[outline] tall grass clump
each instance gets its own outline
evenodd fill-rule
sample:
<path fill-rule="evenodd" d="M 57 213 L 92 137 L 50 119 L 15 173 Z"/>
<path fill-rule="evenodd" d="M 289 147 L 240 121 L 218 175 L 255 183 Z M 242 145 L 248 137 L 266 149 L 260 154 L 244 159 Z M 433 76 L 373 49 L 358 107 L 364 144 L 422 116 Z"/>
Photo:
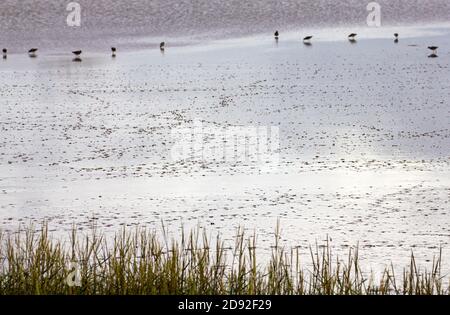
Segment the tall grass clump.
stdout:
<path fill-rule="evenodd" d="M 279 228 L 276 233 L 270 257 L 260 262 L 256 250 L 256 235 L 248 236 L 242 229 L 238 230 L 233 246 L 227 247 L 220 236 L 212 239 L 198 229 L 182 234 L 179 239 L 169 240 L 165 231 L 161 234 L 143 229 L 129 230 L 124 229 L 113 237 L 106 237 L 94 231 L 88 235 L 78 236 L 75 227 L 68 242 L 57 241 L 49 235 L 47 224 L 36 230 L 32 227 L 12 233 L 0 233 L 0 295 L 28 295 L 51 294 L 76 295 L 178 295 L 227 295 L 231 294 L 248 295 L 376 295 L 385 294 L 426 295 L 449 294 L 448 281 L 441 274 L 441 253 L 434 259 L 430 270 L 421 270 L 417 265 L 413 254 L 410 263 L 400 275 L 395 274 L 393 265 L 386 269 L 380 279 L 375 280 L 372 274 L 362 272 L 358 249 L 350 250 L 345 260 L 333 257 L 330 244 L 310 248 L 310 259 L 305 265 L 301 263 L 299 248 L 286 249 L 279 245 Z"/>

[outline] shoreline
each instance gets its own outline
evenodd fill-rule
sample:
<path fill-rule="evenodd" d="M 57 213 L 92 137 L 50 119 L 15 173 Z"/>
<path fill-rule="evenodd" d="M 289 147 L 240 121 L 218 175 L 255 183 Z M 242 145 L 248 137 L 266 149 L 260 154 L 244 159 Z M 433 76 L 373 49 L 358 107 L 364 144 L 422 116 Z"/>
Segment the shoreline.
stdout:
<path fill-rule="evenodd" d="M 171 49 L 199 49 L 211 47 L 229 47 L 238 46 L 242 47 L 263 45 L 273 39 L 272 30 L 268 30 L 267 34 L 261 33 L 257 33 L 249 35 L 233 36 L 222 38 L 214 38 L 214 36 L 200 35 L 196 36 L 160 37 L 147 37 L 140 35 L 121 35 L 114 40 L 113 35 L 106 35 L 107 41 L 103 39 L 86 38 L 86 47 L 79 43 L 70 47 L 66 47 L 66 50 L 81 48 L 89 53 L 102 55 L 108 52 L 111 46 L 117 46 L 119 49 L 118 53 L 138 53 L 151 50 L 159 50 L 159 43 L 165 41 Z M 450 29 L 450 22 L 440 22 L 426 25 L 405 24 L 396 26 L 384 26 L 377 28 L 373 28 L 365 26 L 343 26 L 335 28 L 329 27 L 309 28 L 281 31 L 280 41 L 291 42 L 298 42 L 302 43 L 302 38 L 307 35 L 314 35 L 312 42 L 337 42 L 348 41 L 347 35 L 352 32 L 357 31 L 359 35 L 357 40 L 360 41 L 388 39 L 393 39 L 393 32 L 400 32 L 400 38 L 405 40 L 418 39 L 425 37 L 431 38 L 444 36 L 448 34 Z M 23 43 L 19 45 L 15 44 L 9 50 L 10 56 L 25 54 L 30 46 Z M 39 53 L 43 52 L 49 56 L 57 56 L 62 54 L 66 54 L 62 48 L 53 48 L 49 50 L 44 47 L 39 47 Z M 30 41 L 34 47 L 38 47 L 39 39 Z M 3 46 L 8 46 L 8 41 L 4 40 Z M 49 41 L 47 45 L 54 46 Z M 100 47 L 97 42 L 103 42 Z M 19 52 L 23 49 L 23 53 Z"/>

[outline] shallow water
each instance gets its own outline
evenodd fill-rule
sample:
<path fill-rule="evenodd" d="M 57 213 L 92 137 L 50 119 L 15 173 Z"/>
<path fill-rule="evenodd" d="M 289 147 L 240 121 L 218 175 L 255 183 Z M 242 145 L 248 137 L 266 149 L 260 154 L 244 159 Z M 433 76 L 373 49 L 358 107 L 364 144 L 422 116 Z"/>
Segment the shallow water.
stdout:
<path fill-rule="evenodd" d="M 212 235 L 219 231 L 229 240 L 240 225 L 256 232 L 262 250 L 272 244 L 275 225 L 280 219 L 284 245 L 306 248 L 311 243 L 331 236 L 333 247 L 344 252 L 358 241 L 367 263 L 377 265 L 389 261 L 407 263 L 411 248 L 420 260 L 430 259 L 442 245 L 447 269 L 450 250 L 450 113 L 449 30 L 432 30 L 445 36 L 404 38 L 397 45 L 390 39 L 361 40 L 356 43 L 319 41 L 307 47 L 296 40 L 280 40 L 277 44 L 270 38 L 249 37 L 244 41 L 232 40 L 185 47 L 172 47 L 163 54 L 158 50 L 123 52 L 115 58 L 99 53 L 84 53 L 81 62 L 72 62 L 71 56 L 57 53 L 40 55 L 36 58 L 15 54 L 0 62 L 0 123 L 2 135 L 0 142 L 0 228 L 13 232 L 18 225 L 47 220 L 53 232 L 68 232 L 74 222 L 82 229 L 89 229 L 93 222 L 106 231 L 117 231 L 119 227 L 142 225 L 157 229 L 163 220 L 177 236 L 177 227 L 204 226 Z M 170 154 L 173 143 L 171 129 L 196 120 L 219 127 L 244 126 L 276 126 L 280 128 L 280 164 L 265 173 L 254 163 L 218 163 L 212 160 L 175 162 Z M 439 58 L 428 58 L 427 44 L 439 43 Z"/>

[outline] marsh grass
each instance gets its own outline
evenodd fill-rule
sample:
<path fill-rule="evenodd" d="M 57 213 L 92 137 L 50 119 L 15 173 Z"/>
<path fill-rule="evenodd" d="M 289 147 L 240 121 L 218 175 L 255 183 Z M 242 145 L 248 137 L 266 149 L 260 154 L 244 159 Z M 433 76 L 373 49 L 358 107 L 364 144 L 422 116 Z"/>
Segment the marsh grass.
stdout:
<path fill-rule="evenodd" d="M 333 256 L 330 243 L 310 247 L 310 259 L 306 267 L 301 262 L 299 248 L 286 249 L 279 245 L 279 227 L 276 231 L 270 257 L 259 263 L 255 235 L 249 236 L 242 229 L 238 230 L 232 247 L 226 247 L 220 236 L 212 239 L 199 229 L 182 233 L 179 239 L 169 241 L 168 233 L 164 230 L 163 236 L 143 229 L 129 230 L 124 229 L 112 238 L 106 238 L 94 230 L 88 235 L 78 236 L 74 227 L 68 244 L 55 240 L 49 234 L 46 224 L 36 231 L 33 227 L 10 234 L 0 233 L 0 295 L 47 294 L 82 295 L 115 295 L 142 294 L 159 295 L 163 294 L 204 295 L 217 294 L 264 295 L 268 294 L 283 295 L 336 295 L 401 294 L 414 295 L 449 294 L 448 280 L 441 276 L 441 253 L 434 259 L 430 270 L 420 270 L 412 253 L 409 266 L 405 267 L 400 275 L 395 274 L 392 265 L 383 272 L 381 279 L 375 280 L 372 273 L 368 275 L 362 271 L 357 248 L 349 251 L 345 261 Z"/>

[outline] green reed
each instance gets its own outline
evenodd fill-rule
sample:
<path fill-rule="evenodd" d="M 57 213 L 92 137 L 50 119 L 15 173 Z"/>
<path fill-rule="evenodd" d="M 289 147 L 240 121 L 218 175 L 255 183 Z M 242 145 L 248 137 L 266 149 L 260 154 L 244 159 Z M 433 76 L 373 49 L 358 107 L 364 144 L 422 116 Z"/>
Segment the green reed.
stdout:
<path fill-rule="evenodd" d="M 0 295 L 27 295 L 52 294 L 75 295 L 114 295 L 143 294 L 158 295 L 166 294 L 203 295 L 217 294 L 264 295 L 268 294 L 285 295 L 373 295 L 387 294 L 426 295 L 449 294 L 448 280 L 441 275 L 442 250 L 434 259 L 429 270 L 419 268 L 412 253 L 410 265 L 405 267 L 401 275 L 395 274 L 392 264 L 383 271 L 381 279 L 375 280 L 372 274 L 367 274 L 362 271 L 357 248 L 349 250 L 347 257 L 343 260 L 333 256 L 330 243 L 309 247 L 310 260 L 302 264 L 299 248 L 286 249 L 279 243 L 280 231 L 278 226 L 270 256 L 260 262 L 257 254 L 256 235 L 249 235 L 242 229 L 238 230 L 232 247 L 227 247 L 220 236 L 212 238 L 198 228 L 188 233 L 182 232 L 178 239 L 169 240 L 167 231 L 156 233 L 145 229 L 123 230 L 112 237 L 107 238 L 94 230 L 89 235 L 79 236 L 74 226 L 69 243 L 56 240 L 49 235 L 47 224 L 36 230 L 32 227 L 12 233 L 0 233 Z"/>

